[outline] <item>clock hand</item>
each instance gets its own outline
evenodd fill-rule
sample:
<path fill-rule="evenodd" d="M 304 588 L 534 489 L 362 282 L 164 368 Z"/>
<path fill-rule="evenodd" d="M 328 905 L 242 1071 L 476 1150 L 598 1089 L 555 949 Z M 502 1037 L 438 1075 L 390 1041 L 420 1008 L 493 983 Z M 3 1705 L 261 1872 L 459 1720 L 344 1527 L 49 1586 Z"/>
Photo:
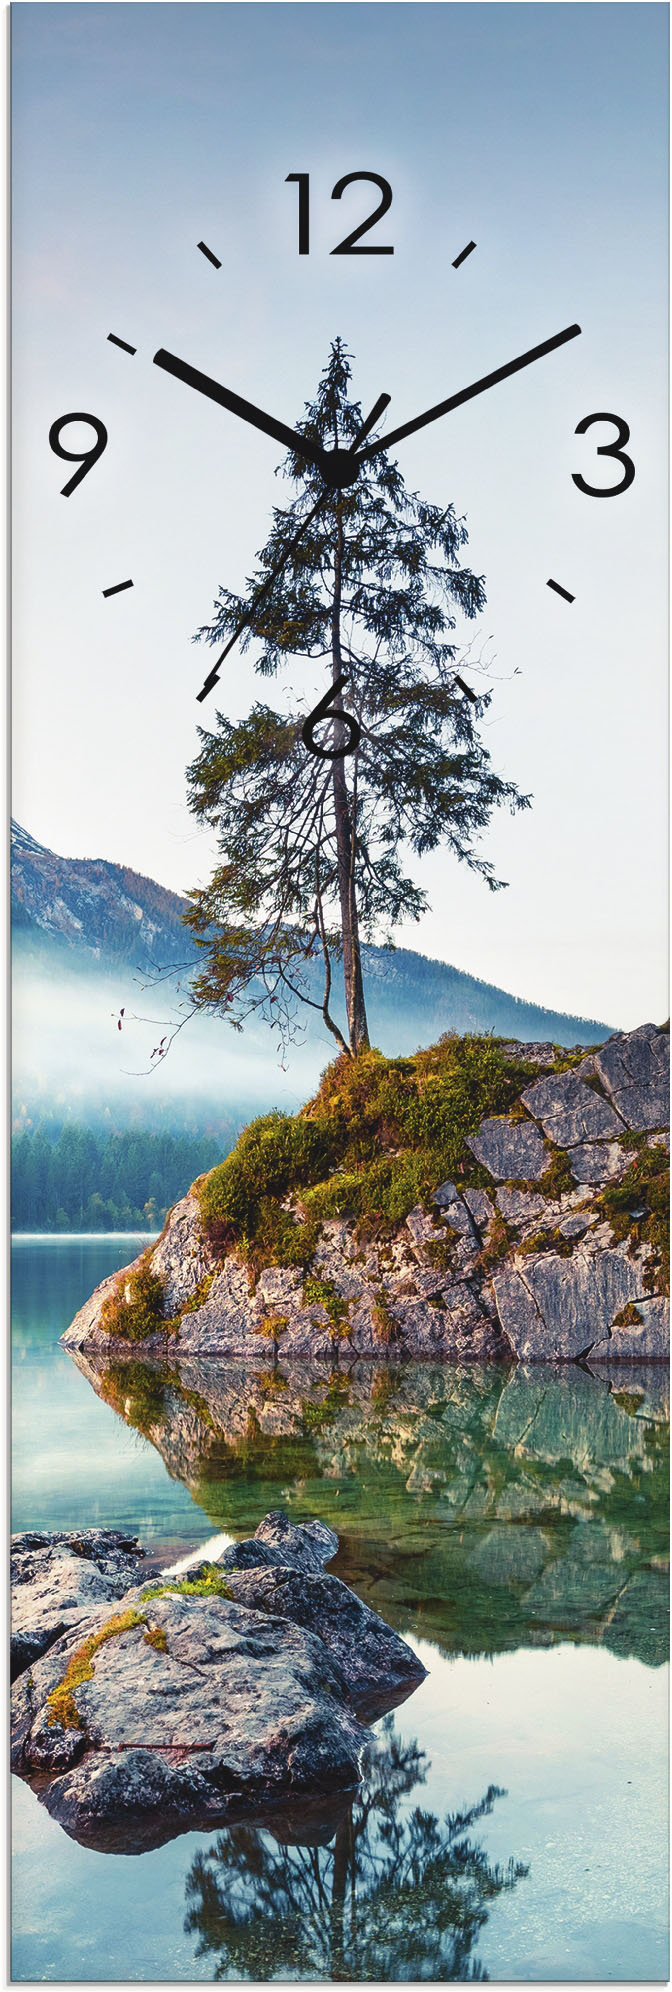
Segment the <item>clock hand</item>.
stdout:
<path fill-rule="evenodd" d="M 328 486 L 321 494 L 299 529 L 286 552 L 254 599 L 252 606 L 241 619 L 225 647 L 218 657 L 197 697 L 198 702 L 202 702 L 219 679 L 219 668 L 235 645 L 249 621 L 250 615 L 260 607 L 269 594 L 275 581 L 284 568 L 302 537 L 330 495 Z M 371 430 L 390 401 L 390 395 L 382 394 L 376 402 L 369 416 L 358 432 L 351 447 L 353 452 L 361 441 Z"/>
<path fill-rule="evenodd" d="M 200 392 L 302 456 L 322 470 L 326 452 L 318 443 L 308 439 L 217 382 L 164 349 L 160 349 L 154 356 L 154 363 L 188 385 Z"/>
<path fill-rule="evenodd" d="M 360 461 L 365 462 L 371 459 L 377 454 L 387 450 L 406 437 L 554 350 L 579 334 L 581 330 L 580 326 L 574 324 L 469 386 L 461 390 L 441 403 L 393 431 L 382 440 L 371 445 L 361 453 Z"/>
<path fill-rule="evenodd" d="M 352 452 L 358 448 L 360 443 L 370 432 L 390 402 L 391 398 L 388 394 L 383 393 L 379 397 L 366 420 L 359 431 L 351 447 Z"/>

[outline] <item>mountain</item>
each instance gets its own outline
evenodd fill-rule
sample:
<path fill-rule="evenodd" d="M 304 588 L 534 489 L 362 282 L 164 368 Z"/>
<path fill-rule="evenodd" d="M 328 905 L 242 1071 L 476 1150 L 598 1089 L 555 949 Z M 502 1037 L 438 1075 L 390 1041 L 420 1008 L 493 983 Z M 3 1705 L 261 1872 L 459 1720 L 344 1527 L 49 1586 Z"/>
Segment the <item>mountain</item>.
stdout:
<path fill-rule="evenodd" d="M 131 962 L 146 971 L 163 964 L 193 958 L 195 951 L 181 922 L 186 902 L 174 893 L 127 868 L 102 859 L 86 860 L 62 858 L 43 846 L 13 820 L 11 827 L 11 912 L 13 932 L 67 949 L 92 962 Z"/>
<path fill-rule="evenodd" d="M 60 857 L 12 823 L 12 920 L 16 954 L 44 971 L 63 976 L 126 969 L 145 977 L 174 965 L 176 973 L 196 957 L 195 945 L 181 920 L 188 901 L 131 869 L 102 859 L 86 860 Z M 362 950 L 372 1037 L 386 1052 L 406 1053 L 446 1030 L 493 1032 L 527 1040 L 549 1039 L 564 1045 L 600 1042 L 608 1033 L 608 1025 L 530 1003 L 444 963 L 406 949 L 393 950 L 371 945 Z M 319 1043 L 331 1049 L 331 1041 L 320 1030 Z"/>

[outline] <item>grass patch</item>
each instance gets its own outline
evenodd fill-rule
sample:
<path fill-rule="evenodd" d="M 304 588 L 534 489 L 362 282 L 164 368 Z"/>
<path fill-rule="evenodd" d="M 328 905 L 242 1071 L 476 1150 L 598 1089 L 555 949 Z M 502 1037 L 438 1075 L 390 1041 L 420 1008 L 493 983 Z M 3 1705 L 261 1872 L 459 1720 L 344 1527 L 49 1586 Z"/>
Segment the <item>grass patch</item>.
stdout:
<path fill-rule="evenodd" d="M 164 1315 L 164 1282 L 151 1268 L 153 1245 L 147 1249 L 134 1271 L 121 1274 L 112 1292 L 103 1303 L 100 1318 L 100 1327 L 108 1334 L 130 1342 L 141 1342 L 158 1333 L 169 1333 L 175 1326 Z"/>
<path fill-rule="evenodd" d="M 272 1263 L 310 1267 L 323 1220 L 330 1218 L 355 1219 L 362 1238 L 381 1235 L 404 1219 L 416 1205 L 429 1206 L 436 1186 L 447 1178 L 481 1187 L 491 1182 L 465 1144 L 484 1117 L 513 1111 L 522 1087 L 538 1070 L 527 1061 L 510 1062 L 503 1056 L 501 1039 L 448 1033 L 433 1046 L 408 1058 L 387 1059 L 374 1049 L 353 1060 L 341 1056 L 327 1069 L 315 1098 L 294 1117 L 277 1112 L 251 1122 L 228 1157 L 196 1185 L 205 1234 L 219 1255 L 235 1246 L 253 1270 Z"/>

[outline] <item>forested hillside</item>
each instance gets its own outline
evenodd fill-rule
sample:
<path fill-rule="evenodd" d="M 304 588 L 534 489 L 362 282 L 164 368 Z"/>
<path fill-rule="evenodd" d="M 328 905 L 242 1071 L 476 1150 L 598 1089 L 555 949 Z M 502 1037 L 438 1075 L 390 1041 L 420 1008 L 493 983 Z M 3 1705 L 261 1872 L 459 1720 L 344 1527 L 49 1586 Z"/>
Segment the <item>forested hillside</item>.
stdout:
<path fill-rule="evenodd" d="M 168 1208 L 181 1196 L 194 1178 L 222 1159 L 222 1146 L 212 1139 L 133 1130 L 99 1133 L 80 1125 L 47 1123 L 12 1137 L 11 1223 L 13 1231 L 99 1231 L 160 1228 Z"/>

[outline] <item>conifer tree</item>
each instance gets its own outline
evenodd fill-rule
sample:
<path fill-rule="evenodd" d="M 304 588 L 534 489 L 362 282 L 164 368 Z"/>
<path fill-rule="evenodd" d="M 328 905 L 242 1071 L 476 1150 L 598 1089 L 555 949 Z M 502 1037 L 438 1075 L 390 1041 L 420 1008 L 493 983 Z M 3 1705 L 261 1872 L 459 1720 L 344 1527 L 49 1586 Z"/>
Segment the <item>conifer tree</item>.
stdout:
<path fill-rule="evenodd" d="M 196 1004 L 226 1013 L 237 1028 L 256 1011 L 291 1038 L 301 1002 L 318 1009 L 341 1049 L 354 1057 L 369 1046 L 361 950 L 363 938 L 390 938 L 400 918 L 419 918 L 429 902 L 407 867 L 408 853 L 425 854 L 443 845 L 496 890 L 502 884 L 476 843 L 497 804 L 523 809 L 530 801 L 496 773 L 478 730 L 492 695 L 468 688 L 457 671 L 456 616 L 473 620 L 485 604 L 484 582 L 459 562 L 468 534 L 452 503 L 443 509 L 406 490 L 398 465 L 383 452 L 363 464 L 356 481 L 342 489 L 326 489 L 319 471 L 291 452 L 283 469 L 295 492 L 287 505 L 274 508 L 272 530 L 243 596 L 221 587 L 212 622 L 198 632 L 198 639 L 217 647 L 246 622 L 240 645 L 255 648 L 255 669 L 268 680 L 305 661 L 313 691 L 282 710 L 258 701 L 238 724 L 218 713 L 214 730 L 200 732 L 201 750 L 188 772 L 190 805 L 197 817 L 218 830 L 219 860 L 207 887 L 193 891 L 187 919 L 203 951 L 193 990 Z M 351 361 L 339 338 L 300 430 L 330 448 L 351 449 L 362 427 L 362 409 L 350 396 Z M 342 958 L 348 1033 L 346 1041 L 332 1012 L 333 963 Z M 326 717 L 313 720 L 308 749 L 303 730 L 315 697 L 315 666 Z M 315 955 L 321 957 L 322 998 L 315 1000 Z"/>

